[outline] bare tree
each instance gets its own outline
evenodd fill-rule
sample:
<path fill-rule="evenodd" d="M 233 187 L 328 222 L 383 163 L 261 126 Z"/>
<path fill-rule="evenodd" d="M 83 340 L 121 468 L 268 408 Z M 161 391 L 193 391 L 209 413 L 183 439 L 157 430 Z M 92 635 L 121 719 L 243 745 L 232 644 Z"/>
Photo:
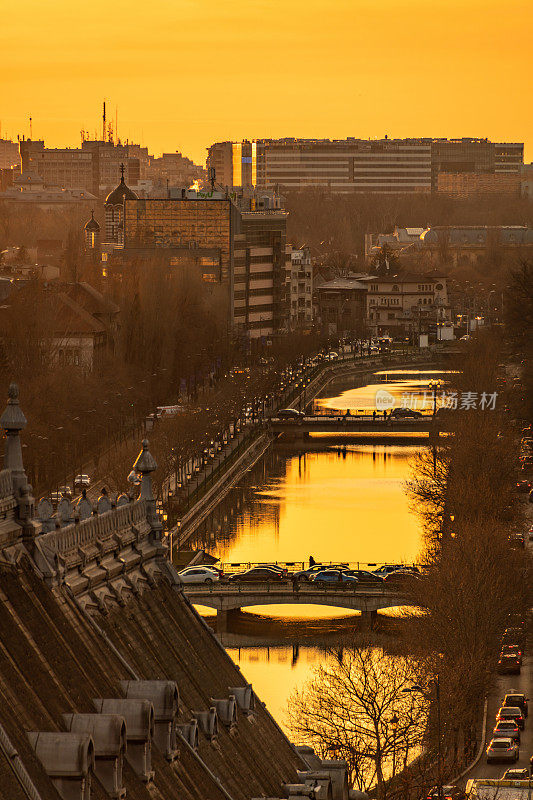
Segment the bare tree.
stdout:
<path fill-rule="evenodd" d="M 363 791 L 377 783 L 379 798 L 387 797 L 387 779 L 392 777 L 407 764 L 420 748 L 427 720 L 427 702 L 424 695 L 404 692 L 419 678 L 416 663 L 409 659 L 387 654 L 384 650 L 366 644 L 351 646 L 339 652 L 329 650 L 327 663 L 316 668 L 312 679 L 300 690 L 296 690 L 289 700 L 288 720 L 291 731 L 298 741 L 312 745 L 322 757 L 342 758 L 348 762 L 352 783 Z"/>

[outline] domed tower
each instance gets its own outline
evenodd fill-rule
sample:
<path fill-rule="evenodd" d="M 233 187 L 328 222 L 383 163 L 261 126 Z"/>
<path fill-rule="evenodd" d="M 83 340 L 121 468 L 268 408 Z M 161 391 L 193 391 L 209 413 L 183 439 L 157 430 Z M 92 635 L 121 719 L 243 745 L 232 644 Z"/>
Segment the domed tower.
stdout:
<path fill-rule="evenodd" d="M 100 226 L 94 217 L 94 212 L 92 209 L 91 214 L 91 219 L 86 223 L 84 227 L 85 249 L 88 250 L 92 250 L 97 249 L 100 238 Z"/>
<path fill-rule="evenodd" d="M 124 164 L 121 164 L 121 179 L 120 183 L 107 197 L 105 201 L 105 225 L 106 243 L 114 243 L 122 246 L 124 240 L 124 201 L 128 199 L 138 199 L 136 194 L 125 184 L 124 177 Z"/>

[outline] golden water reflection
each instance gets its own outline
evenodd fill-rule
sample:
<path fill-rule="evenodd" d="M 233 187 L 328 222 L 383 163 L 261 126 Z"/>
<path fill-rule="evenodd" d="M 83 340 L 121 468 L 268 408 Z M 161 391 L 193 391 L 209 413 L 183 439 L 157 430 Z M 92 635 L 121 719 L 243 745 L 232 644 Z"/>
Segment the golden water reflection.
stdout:
<path fill-rule="evenodd" d="M 336 445 L 321 444 L 318 436 L 307 450 L 287 445 L 273 448 L 262 465 L 247 477 L 228 500 L 230 510 L 223 511 L 199 544 L 226 562 L 308 561 L 310 554 L 317 561 L 343 561 L 367 563 L 415 561 L 420 551 L 422 542 L 419 520 L 410 510 L 405 490 L 411 457 L 425 442 L 407 446 L 360 443 L 347 440 Z M 311 676 L 313 667 L 324 662 L 324 650 L 319 646 L 278 642 L 268 647 L 268 620 L 258 625 L 266 639 L 247 639 L 253 643 L 240 647 L 226 645 L 228 652 L 254 686 L 279 724 L 283 726 L 287 700 L 295 687 L 300 687 Z M 329 409 L 364 408 L 374 410 L 376 390 L 386 388 L 400 401 L 404 393 L 411 393 L 421 401 L 428 391 L 429 379 L 443 373 L 409 376 L 402 372 L 400 380 L 372 384 L 347 390 L 318 402 Z M 245 611 L 278 619 L 287 626 L 292 619 L 324 620 L 347 617 L 346 624 L 350 629 L 353 612 L 317 606 L 260 606 Z"/>

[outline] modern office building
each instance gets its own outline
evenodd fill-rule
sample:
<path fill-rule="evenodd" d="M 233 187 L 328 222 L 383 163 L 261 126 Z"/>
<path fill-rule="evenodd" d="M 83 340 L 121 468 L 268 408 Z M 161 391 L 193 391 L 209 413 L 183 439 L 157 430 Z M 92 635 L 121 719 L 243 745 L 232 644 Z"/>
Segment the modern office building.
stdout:
<path fill-rule="evenodd" d="M 104 194 L 117 184 L 121 173 L 121 164 L 125 164 L 126 176 L 129 183 L 136 184 L 140 176 L 140 163 L 138 155 L 131 157 L 129 145 L 115 145 L 111 142 L 84 140 L 81 148 L 46 148 L 43 140 L 36 141 L 24 139 L 19 142 L 22 172 L 36 173 L 43 179 L 45 186 L 88 191 L 97 196 Z"/>
<path fill-rule="evenodd" d="M 149 257 L 155 253 L 167 258 L 169 267 L 178 269 L 183 265 L 197 265 L 206 284 L 219 284 L 226 289 L 228 323 L 231 329 L 252 339 L 270 336 L 288 327 L 288 281 L 290 277 L 290 254 L 286 242 L 287 212 L 269 206 L 264 199 L 251 196 L 232 198 L 228 193 L 215 191 L 205 192 L 184 189 L 179 192 L 170 191 L 170 197 L 140 199 L 122 182 L 107 199 L 105 206 L 105 241 L 102 245 L 102 260 Z"/>
<path fill-rule="evenodd" d="M 288 139 L 214 143 L 208 150 L 208 167 L 215 169 L 217 184 L 226 187 L 256 188 L 260 190 L 300 190 L 308 188 L 322 188 L 339 193 L 426 193 L 437 190 L 440 173 L 514 174 L 519 172 L 523 159 L 523 143 L 494 143 L 484 139 L 390 139 L 386 137 L 380 140 L 367 140 L 351 138 L 343 140 L 320 140 Z"/>

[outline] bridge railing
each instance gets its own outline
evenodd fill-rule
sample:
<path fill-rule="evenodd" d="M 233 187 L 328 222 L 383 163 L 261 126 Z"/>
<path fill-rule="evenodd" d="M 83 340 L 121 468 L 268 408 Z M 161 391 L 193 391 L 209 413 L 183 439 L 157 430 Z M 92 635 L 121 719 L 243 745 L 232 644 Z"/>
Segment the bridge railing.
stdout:
<path fill-rule="evenodd" d="M 336 594 L 363 595 L 371 597 L 379 597 L 385 595 L 402 595 L 405 588 L 397 585 L 392 586 L 384 582 L 380 584 L 361 582 L 328 582 L 323 585 L 312 582 L 306 583 L 294 583 L 288 579 L 283 581 L 249 582 L 227 582 L 219 581 L 208 584 L 185 584 L 183 588 L 185 593 L 191 597 L 211 595 L 222 596 L 233 596 L 237 594 L 282 595 L 316 596 L 318 594 L 331 593 Z"/>
<path fill-rule="evenodd" d="M 222 570 L 227 575 L 257 567 L 276 566 L 289 571 L 289 573 L 307 569 L 309 566 L 309 561 L 270 561 L 268 562 L 222 562 L 217 564 L 217 568 Z M 323 569 L 335 568 L 339 565 L 347 569 L 362 570 L 371 572 L 392 563 L 390 562 L 374 562 L 324 561 L 320 560 L 315 563 L 325 568 Z M 401 564 L 401 568 L 408 568 L 417 567 L 419 566 L 411 562 L 403 562 L 397 561 L 393 564 Z"/>

